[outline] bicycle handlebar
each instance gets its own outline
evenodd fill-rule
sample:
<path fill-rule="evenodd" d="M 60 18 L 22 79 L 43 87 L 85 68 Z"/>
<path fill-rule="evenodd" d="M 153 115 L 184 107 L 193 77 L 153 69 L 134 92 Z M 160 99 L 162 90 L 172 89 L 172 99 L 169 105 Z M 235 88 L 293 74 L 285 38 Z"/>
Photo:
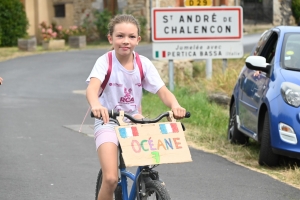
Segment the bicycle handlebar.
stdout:
<path fill-rule="evenodd" d="M 165 117 L 169 117 L 169 112 L 165 112 L 161 114 L 157 117 L 153 119 L 136 119 L 130 115 L 129 115 L 125 113 L 124 112 L 124 117 L 128 118 L 128 119 L 134 123 L 146 124 L 149 123 L 155 123 L 159 121 L 163 118 Z M 116 111 L 110 110 L 108 110 L 109 116 L 111 118 L 116 119 L 116 117 L 120 115 L 120 113 Z M 189 118 L 191 114 L 189 113 L 191 112 L 186 112 L 185 118 Z M 91 117 L 94 118 L 94 115 L 91 111 Z"/>

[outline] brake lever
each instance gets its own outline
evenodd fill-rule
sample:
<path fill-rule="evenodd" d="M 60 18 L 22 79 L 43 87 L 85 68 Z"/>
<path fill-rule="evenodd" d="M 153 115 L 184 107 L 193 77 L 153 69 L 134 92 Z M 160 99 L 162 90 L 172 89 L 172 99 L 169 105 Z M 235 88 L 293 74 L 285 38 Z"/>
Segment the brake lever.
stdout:
<path fill-rule="evenodd" d="M 184 132 L 185 131 L 185 127 L 183 123 L 181 121 L 181 125 Z"/>

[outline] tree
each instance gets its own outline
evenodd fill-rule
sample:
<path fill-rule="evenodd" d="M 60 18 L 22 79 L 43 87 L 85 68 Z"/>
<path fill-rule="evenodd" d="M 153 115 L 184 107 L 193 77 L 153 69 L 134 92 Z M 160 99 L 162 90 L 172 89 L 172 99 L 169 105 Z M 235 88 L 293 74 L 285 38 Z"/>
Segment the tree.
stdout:
<path fill-rule="evenodd" d="M 300 21 L 300 0 L 292 0 L 292 4 L 291 6 L 293 17 L 294 17 L 297 24 L 299 25 Z"/>
<path fill-rule="evenodd" d="M 28 22 L 24 8 L 24 6 L 21 2 L 20 0 L 0 0 L 0 34 L 1 36 L 0 41 L 1 46 L 16 46 L 18 38 L 21 38 L 26 36 L 27 34 Z"/>

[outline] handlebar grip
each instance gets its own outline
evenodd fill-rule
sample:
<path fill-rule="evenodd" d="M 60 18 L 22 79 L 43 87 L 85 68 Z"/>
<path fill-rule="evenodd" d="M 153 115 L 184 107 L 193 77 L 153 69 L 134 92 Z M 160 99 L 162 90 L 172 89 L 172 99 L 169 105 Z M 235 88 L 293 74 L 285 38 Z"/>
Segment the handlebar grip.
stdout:
<path fill-rule="evenodd" d="M 92 111 L 90 114 L 91 118 L 94 118 L 95 117 Z"/>
<path fill-rule="evenodd" d="M 108 110 L 108 113 L 110 118 L 114 117 L 119 116 L 119 112 L 116 112 L 112 110 Z M 93 113 L 92 111 L 90 114 L 90 115 L 92 118 L 96 118 L 95 117 Z"/>
<path fill-rule="evenodd" d="M 186 112 L 185 117 L 186 118 L 190 118 L 191 115 L 190 112 Z"/>

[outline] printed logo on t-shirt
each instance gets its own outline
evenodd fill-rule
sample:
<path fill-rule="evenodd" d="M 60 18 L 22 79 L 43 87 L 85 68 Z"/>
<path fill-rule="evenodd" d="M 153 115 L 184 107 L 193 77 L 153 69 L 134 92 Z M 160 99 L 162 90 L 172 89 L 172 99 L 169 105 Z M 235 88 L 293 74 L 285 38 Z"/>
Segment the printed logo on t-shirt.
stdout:
<path fill-rule="evenodd" d="M 119 112 L 119 111 L 123 110 L 125 112 L 129 113 L 134 111 L 134 109 L 135 111 L 137 106 L 134 104 L 132 105 L 130 105 L 132 109 L 129 108 L 128 110 L 125 110 L 124 106 L 123 108 L 122 105 L 116 105 L 114 109 L 112 110 L 115 110 Z"/>
<path fill-rule="evenodd" d="M 120 98 L 120 102 L 118 103 L 125 103 L 125 104 L 129 103 L 133 103 L 134 101 L 134 97 L 132 97 L 132 90 L 133 89 L 129 88 L 130 89 L 124 88 L 124 97 L 122 97 Z"/>
<path fill-rule="evenodd" d="M 110 86 L 122 87 L 123 85 L 124 84 L 114 83 L 109 83 L 109 87 Z"/>

